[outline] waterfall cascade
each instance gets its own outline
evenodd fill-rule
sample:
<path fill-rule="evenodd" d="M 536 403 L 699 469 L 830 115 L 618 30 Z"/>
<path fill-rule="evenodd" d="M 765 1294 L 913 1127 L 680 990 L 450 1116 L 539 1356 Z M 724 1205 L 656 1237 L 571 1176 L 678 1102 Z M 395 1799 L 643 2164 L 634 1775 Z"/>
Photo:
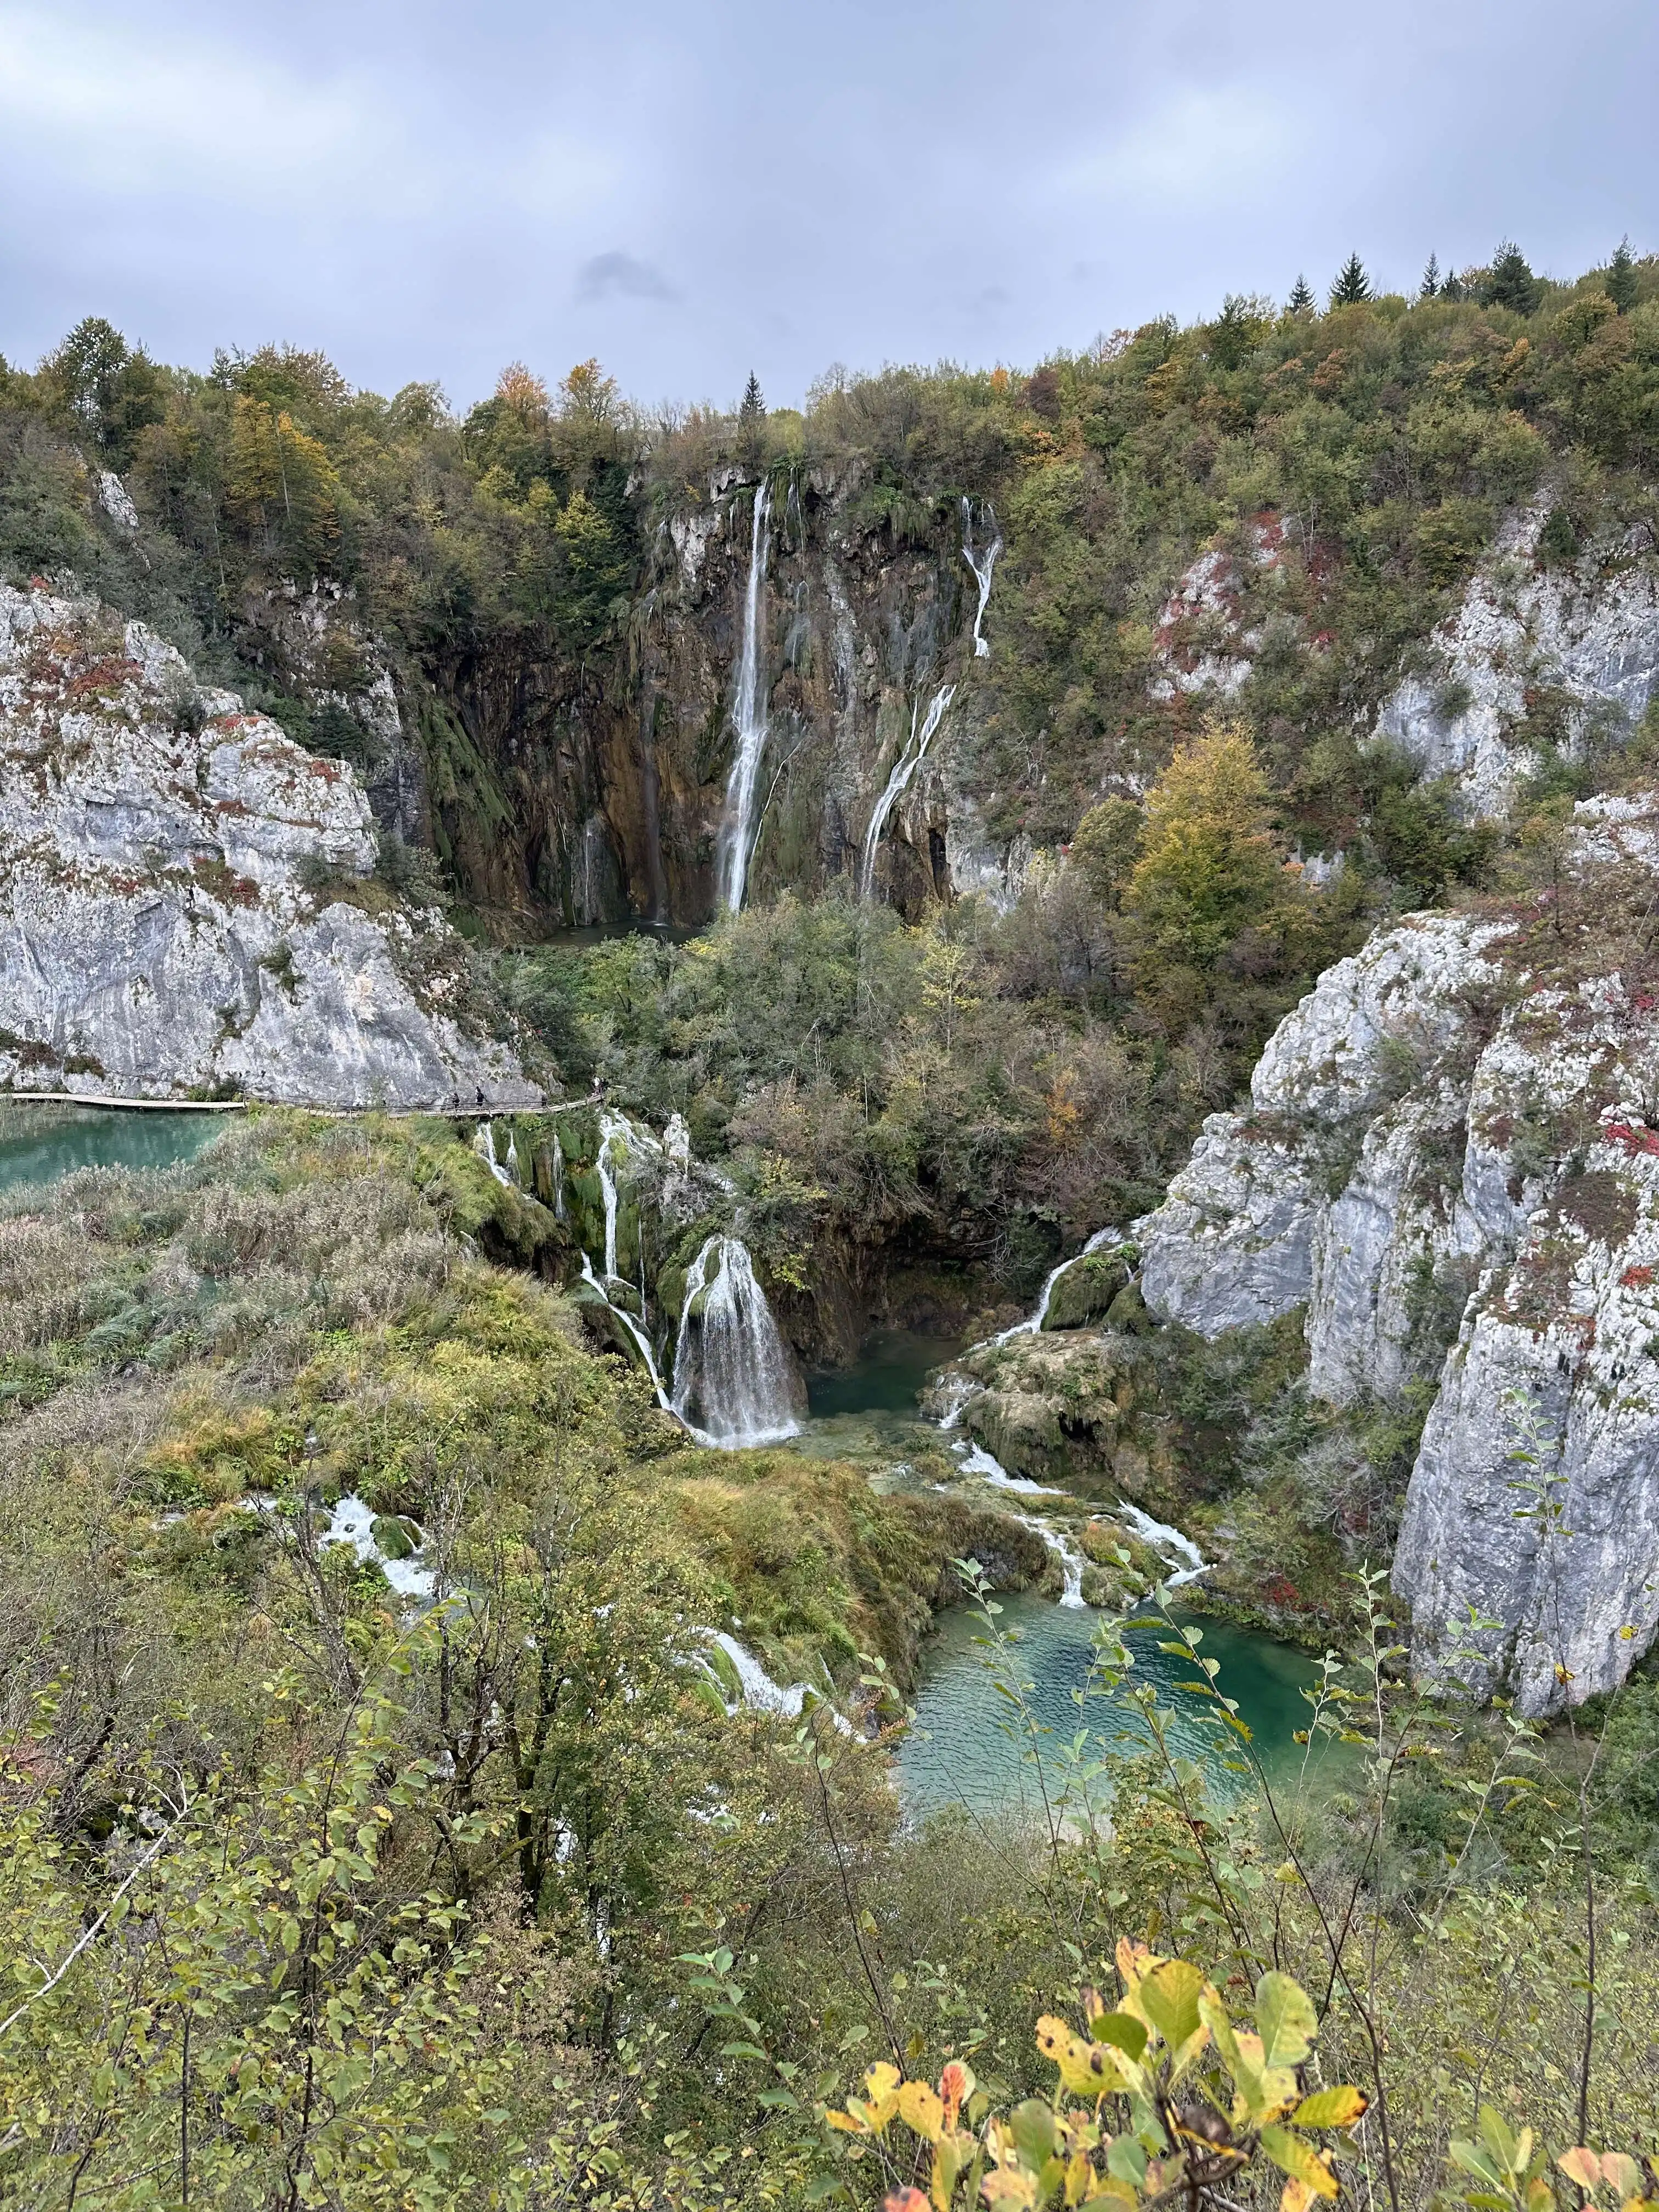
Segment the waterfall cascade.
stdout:
<path fill-rule="evenodd" d="M 555 1218 L 562 1223 L 566 1218 L 565 1165 L 563 1152 L 558 1133 L 556 1128 L 552 1148 L 551 1175 Z"/>
<path fill-rule="evenodd" d="M 495 1180 L 505 1187 L 514 1187 L 514 1176 L 496 1160 L 492 1123 L 486 1120 L 479 1124 L 473 1140 L 473 1151 L 484 1163 Z M 516 1157 L 509 1139 L 509 1162 L 516 1166 Z"/>
<path fill-rule="evenodd" d="M 947 683 L 935 693 L 918 728 L 919 701 L 913 707 L 911 731 L 872 813 L 865 839 L 860 873 L 860 896 L 867 900 L 872 894 L 876 854 L 891 810 L 911 782 L 951 700 L 955 686 Z"/>
<path fill-rule="evenodd" d="M 720 1449 L 734 1449 L 777 1443 L 799 1433 L 793 1365 L 744 1243 L 728 1234 L 708 1238 L 690 1268 L 675 1351 L 672 1408 L 699 1441 Z"/>
<path fill-rule="evenodd" d="M 349 1544 L 361 1562 L 378 1564 L 390 1585 L 402 1595 L 419 1599 L 430 1598 L 436 1588 L 436 1573 L 420 1561 L 421 1545 L 416 1545 L 406 1557 L 389 1557 L 374 1534 L 375 1514 L 362 1498 L 350 1492 L 343 1495 L 331 1510 L 329 1523 L 318 1539 L 319 1549 L 341 1543 Z"/>
<path fill-rule="evenodd" d="M 639 1352 L 651 1381 L 659 1406 L 667 1412 L 676 1410 L 660 1375 L 648 1332 L 631 1313 L 611 1299 L 605 1285 L 596 1277 L 590 1257 L 584 1252 L 581 1262 L 581 1277 L 623 1328 Z"/>
<path fill-rule="evenodd" d="M 651 1143 L 620 1114 L 606 1111 L 599 1115 L 600 1140 L 595 1166 L 603 1194 L 605 1224 L 604 1274 L 607 1281 L 617 1279 L 619 1203 L 617 1170 L 619 1161 L 625 1160 L 632 1146 L 637 1142 Z"/>
<path fill-rule="evenodd" d="M 1004 544 L 996 526 L 994 509 L 987 502 L 993 533 L 991 543 L 982 552 L 976 552 L 974 544 L 973 513 L 972 501 L 965 495 L 962 501 L 964 531 L 963 557 L 975 575 L 978 588 L 978 600 L 973 627 L 975 657 L 989 658 L 990 646 L 983 633 L 982 626 L 990 593 L 994 568 Z"/>
<path fill-rule="evenodd" d="M 736 914 L 742 907 L 750 853 L 755 796 L 767 734 L 767 690 L 762 680 L 763 599 L 768 556 L 770 487 L 763 480 L 755 497 L 750 569 L 746 591 L 734 713 L 737 747 L 728 779 L 724 816 L 716 854 L 719 904 Z"/>
<path fill-rule="evenodd" d="M 1166 1578 L 1171 1589 L 1193 1582 L 1207 1571 L 1210 1566 L 1194 1541 L 1173 1526 L 1158 1521 L 1139 1508 L 1121 1499 L 1117 1512 L 1135 1534 L 1168 1561 L 1172 1553 L 1187 1564 Z"/>
<path fill-rule="evenodd" d="M 1041 1332 L 1047 1317 L 1054 1288 L 1061 1277 L 1082 1259 L 1099 1250 L 1109 1243 L 1121 1241 L 1121 1232 L 1111 1226 L 1093 1233 L 1080 1252 L 1062 1261 L 1049 1273 L 1042 1287 L 1039 1302 L 1033 1314 L 987 1340 L 987 1347 L 1000 1346 L 1019 1335 Z"/>

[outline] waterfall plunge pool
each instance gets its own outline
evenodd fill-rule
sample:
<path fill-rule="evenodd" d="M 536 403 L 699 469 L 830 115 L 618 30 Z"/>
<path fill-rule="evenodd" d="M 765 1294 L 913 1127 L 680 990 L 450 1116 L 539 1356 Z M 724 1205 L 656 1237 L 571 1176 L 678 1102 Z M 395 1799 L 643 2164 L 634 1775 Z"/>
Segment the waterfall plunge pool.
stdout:
<path fill-rule="evenodd" d="M 1042 1791 L 1031 1760 L 1030 1735 L 1008 1732 L 1017 1717 L 986 1664 L 985 1624 L 976 1607 L 963 1603 L 944 1615 L 924 1650 L 915 1723 L 898 1749 L 896 1764 L 901 1799 L 913 1818 L 957 1808 L 974 1815 L 1042 1816 Z M 1050 1801 L 1063 1788 L 1066 1771 L 1060 1751 L 1085 1727 L 1091 1732 L 1088 1757 L 1105 1760 L 1144 1748 L 1149 1741 L 1139 1713 L 1123 1692 L 1090 1698 L 1081 1710 L 1073 1698 L 1088 1677 L 1097 1614 L 1023 1593 L 1000 1595 L 997 1627 L 1019 1636 L 1012 1662 L 998 1656 L 999 1668 L 1032 1684 L 1027 1702 L 1042 1735 L 1038 1737 Z M 1300 1692 L 1317 1678 L 1314 1661 L 1300 1650 L 1208 1616 L 1200 1619 L 1176 1608 L 1174 1618 L 1202 1629 L 1200 1651 L 1220 1662 L 1219 1688 L 1237 1701 L 1261 1765 L 1275 1793 L 1295 1790 L 1301 1777 L 1323 1780 L 1352 1754 L 1318 1742 L 1310 1749 L 1294 1741 L 1294 1732 L 1309 1725 L 1310 1707 Z M 1243 1750 L 1218 1754 L 1215 1731 L 1202 1719 L 1202 1700 L 1176 1686 L 1194 1678 L 1191 1661 L 1160 1651 L 1157 1629 L 1137 1629 L 1128 1639 L 1137 1662 L 1129 1680 L 1156 1682 L 1162 1703 L 1176 1716 L 1170 1739 L 1177 1750 L 1201 1764 L 1222 1798 L 1244 1795 L 1256 1786 L 1251 1775 L 1231 1771 L 1231 1759 L 1244 1763 Z"/>
<path fill-rule="evenodd" d="M 122 1109 L 0 1100 L 0 1190 L 47 1184 L 82 1168 L 104 1167 L 140 1170 L 161 1169 L 191 1159 L 221 1129 L 223 1117 L 214 1113 L 161 1109 Z"/>
<path fill-rule="evenodd" d="M 1006 1733 L 1010 1708 L 985 1666 L 984 1624 L 975 1607 L 963 1602 L 942 1615 L 922 1650 L 915 1722 L 896 1754 L 896 1781 L 908 1814 L 919 1819 L 952 1807 L 975 1816 L 1042 1817 L 1042 1793 L 1024 1744 Z M 916 1401 L 930 1374 L 961 1352 L 961 1339 L 896 1328 L 873 1333 L 852 1366 L 809 1380 L 807 1424 L 793 1448 L 818 1456 L 900 1454 L 942 1441 L 938 1426 L 923 1419 Z M 1003 1593 L 998 1626 L 1020 1636 L 1012 1663 L 1033 1685 L 1029 1703 L 1042 1729 L 1050 1797 L 1065 1779 L 1059 1749 L 1087 1726 L 1095 1759 L 1118 1757 L 1146 1745 L 1143 1724 L 1126 1694 L 1090 1699 L 1081 1711 L 1073 1698 L 1087 1678 L 1097 1613 L 1026 1593 Z M 1302 1690 L 1316 1682 L 1317 1668 L 1306 1652 L 1264 1635 L 1176 1607 L 1174 1618 L 1202 1629 L 1200 1651 L 1220 1662 L 1222 1691 L 1237 1700 L 1260 1762 L 1275 1791 L 1295 1787 L 1301 1775 L 1326 1781 L 1351 1754 L 1317 1744 L 1310 1753 L 1293 1738 L 1310 1717 Z M 1249 1775 L 1232 1772 L 1196 1698 L 1174 1686 L 1192 1678 L 1191 1662 L 1158 1650 L 1159 1632 L 1138 1629 L 1130 1638 L 1137 1664 L 1131 1680 L 1153 1680 L 1176 1717 L 1171 1738 L 1182 1752 L 1201 1760 L 1222 1796 L 1241 1795 L 1255 1786 Z"/>

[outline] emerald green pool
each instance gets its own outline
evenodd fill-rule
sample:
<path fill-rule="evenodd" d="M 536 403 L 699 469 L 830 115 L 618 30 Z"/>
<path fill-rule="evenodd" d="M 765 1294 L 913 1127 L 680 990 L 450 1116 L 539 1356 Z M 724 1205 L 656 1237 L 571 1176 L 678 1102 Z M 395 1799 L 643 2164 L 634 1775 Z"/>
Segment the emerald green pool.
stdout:
<path fill-rule="evenodd" d="M 1012 1667 L 1031 1686 L 1026 1698 L 1038 1735 L 1012 1724 L 1014 1711 L 985 1666 L 985 1624 L 975 1608 L 959 1605 L 944 1616 L 926 1650 L 914 1724 L 901 1747 L 896 1761 L 900 1793 L 911 1814 L 922 1816 L 954 1805 L 975 1814 L 1042 1812 L 1043 1790 L 1030 1754 L 1042 1756 L 1050 1802 L 1063 1790 L 1068 1768 L 1061 1752 L 1082 1729 L 1089 1732 L 1086 1758 L 1103 1760 L 1143 1750 L 1148 1741 L 1141 1717 L 1123 1694 L 1089 1698 L 1081 1710 L 1073 1697 L 1088 1678 L 1097 1613 L 1024 1595 L 1001 1597 L 999 1626 L 1018 1634 Z M 1300 1692 L 1316 1678 L 1313 1660 L 1297 1650 L 1216 1620 L 1183 1613 L 1177 1617 L 1202 1629 L 1201 1650 L 1220 1662 L 1219 1684 L 1253 1733 L 1255 1754 L 1275 1793 L 1319 1778 L 1333 1753 L 1296 1744 L 1293 1732 L 1307 1726 L 1310 1708 Z M 1178 1750 L 1203 1765 L 1212 1791 L 1231 1798 L 1259 1787 L 1243 1750 L 1224 1752 L 1200 1717 L 1205 1702 L 1177 1686 L 1194 1679 L 1191 1662 L 1160 1651 L 1158 1631 L 1137 1629 L 1129 1638 L 1137 1660 L 1133 1678 L 1154 1680 L 1175 1717 L 1170 1739 Z"/>
<path fill-rule="evenodd" d="M 21 1103 L 0 1101 L 0 1191 L 26 1185 L 46 1184 L 77 1170 L 97 1166 L 140 1170 L 161 1169 L 193 1157 L 223 1127 L 224 1116 L 205 1112 L 85 1108 L 68 1105 Z"/>

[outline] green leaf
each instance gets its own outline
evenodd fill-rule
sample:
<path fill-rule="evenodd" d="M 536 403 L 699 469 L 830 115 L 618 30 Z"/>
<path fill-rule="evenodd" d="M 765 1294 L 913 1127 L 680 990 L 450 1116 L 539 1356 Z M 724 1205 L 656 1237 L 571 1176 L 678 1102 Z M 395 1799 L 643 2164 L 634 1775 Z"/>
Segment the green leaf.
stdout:
<path fill-rule="evenodd" d="M 1179 2049 L 1200 2027 L 1199 1996 L 1205 1984 L 1201 1970 L 1185 1960 L 1168 1960 L 1143 1980 L 1137 1996 L 1141 2008 L 1172 2051 Z"/>
<path fill-rule="evenodd" d="M 1114 2011 L 1097 2018 L 1092 2024 L 1092 2031 L 1097 2040 L 1109 2044 L 1126 2053 L 1132 2060 L 1139 2062 L 1144 2053 L 1148 2039 L 1148 2030 L 1144 2023 L 1121 2011 Z"/>
<path fill-rule="evenodd" d="M 1316 2028 L 1316 2020 L 1311 1999 L 1290 1976 L 1270 1971 L 1257 1984 L 1255 2014 L 1267 2067 L 1294 2068 L 1306 2060 Z"/>

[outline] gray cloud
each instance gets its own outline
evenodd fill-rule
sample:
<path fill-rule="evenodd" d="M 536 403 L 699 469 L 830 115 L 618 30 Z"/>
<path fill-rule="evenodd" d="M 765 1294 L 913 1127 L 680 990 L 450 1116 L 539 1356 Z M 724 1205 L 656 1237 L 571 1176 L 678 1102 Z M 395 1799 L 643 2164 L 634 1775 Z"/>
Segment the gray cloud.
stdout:
<path fill-rule="evenodd" d="M 679 295 L 656 268 L 617 249 L 597 255 L 583 264 L 578 273 L 575 294 L 578 302 L 589 303 L 616 296 L 671 302 Z"/>

